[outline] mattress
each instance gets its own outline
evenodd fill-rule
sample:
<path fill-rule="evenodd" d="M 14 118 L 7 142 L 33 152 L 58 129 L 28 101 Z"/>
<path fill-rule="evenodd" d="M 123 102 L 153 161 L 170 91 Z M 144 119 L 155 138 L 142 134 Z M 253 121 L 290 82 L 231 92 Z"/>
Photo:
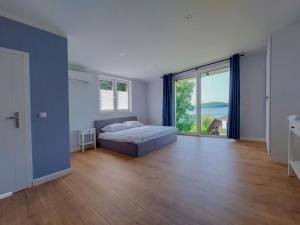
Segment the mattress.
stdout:
<path fill-rule="evenodd" d="M 125 142 L 137 144 L 159 137 L 163 135 L 174 133 L 177 133 L 177 129 L 174 127 L 156 126 L 148 125 L 150 126 L 146 125 L 140 127 L 132 128 L 115 132 L 108 132 L 100 133 L 98 134 L 98 138 L 106 140 L 110 140 L 118 142 Z"/>

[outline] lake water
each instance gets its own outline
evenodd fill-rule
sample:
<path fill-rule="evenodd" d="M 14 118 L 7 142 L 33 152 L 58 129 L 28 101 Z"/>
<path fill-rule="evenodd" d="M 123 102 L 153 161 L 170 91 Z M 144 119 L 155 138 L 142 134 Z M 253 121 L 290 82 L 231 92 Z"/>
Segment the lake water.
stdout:
<path fill-rule="evenodd" d="M 228 115 L 228 112 L 229 108 L 227 107 L 216 107 L 214 108 L 202 108 L 201 110 L 201 114 L 203 115 L 208 114 L 214 117 L 218 117 L 226 115 Z"/>

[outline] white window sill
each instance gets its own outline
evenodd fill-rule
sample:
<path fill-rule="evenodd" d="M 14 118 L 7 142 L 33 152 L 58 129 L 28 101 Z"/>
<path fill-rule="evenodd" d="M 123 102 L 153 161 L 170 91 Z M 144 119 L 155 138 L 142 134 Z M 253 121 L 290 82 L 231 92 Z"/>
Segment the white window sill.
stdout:
<path fill-rule="evenodd" d="M 110 114 L 115 115 L 119 114 L 132 113 L 132 111 L 130 110 L 119 110 L 117 111 L 101 111 L 97 113 L 100 115 L 106 115 Z"/>

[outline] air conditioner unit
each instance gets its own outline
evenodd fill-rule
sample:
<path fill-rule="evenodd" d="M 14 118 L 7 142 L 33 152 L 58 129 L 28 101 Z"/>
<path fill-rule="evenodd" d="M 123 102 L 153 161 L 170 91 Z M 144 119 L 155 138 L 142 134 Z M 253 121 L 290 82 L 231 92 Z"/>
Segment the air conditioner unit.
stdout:
<path fill-rule="evenodd" d="M 68 73 L 68 78 L 69 80 L 73 80 L 80 81 L 88 83 L 91 82 L 91 74 L 90 74 L 86 72 L 82 72 L 73 70 L 69 70 Z"/>

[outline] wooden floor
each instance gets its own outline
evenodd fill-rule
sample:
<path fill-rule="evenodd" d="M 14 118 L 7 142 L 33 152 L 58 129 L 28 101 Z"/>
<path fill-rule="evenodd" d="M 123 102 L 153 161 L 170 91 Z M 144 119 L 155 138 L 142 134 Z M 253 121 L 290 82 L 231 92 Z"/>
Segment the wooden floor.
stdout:
<path fill-rule="evenodd" d="M 253 225 L 257 224 L 286 225 L 300 224 L 300 182 L 293 178 L 288 178 L 286 166 L 270 162 L 267 158 L 265 147 L 262 143 L 239 142 L 223 139 L 180 136 L 177 142 L 141 158 L 133 158 L 103 150 L 91 150 L 84 153 L 73 153 L 72 158 L 72 173 L 64 178 L 17 193 L 11 197 L 0 201 L 0 225 L 7 225 L 44 225 L 58 225 L 62 224 L 71 225 L 99 225 L 103 224 L 120 225 L 136 224 L 155 225 L 190 225 L 246 224 Z"/>

